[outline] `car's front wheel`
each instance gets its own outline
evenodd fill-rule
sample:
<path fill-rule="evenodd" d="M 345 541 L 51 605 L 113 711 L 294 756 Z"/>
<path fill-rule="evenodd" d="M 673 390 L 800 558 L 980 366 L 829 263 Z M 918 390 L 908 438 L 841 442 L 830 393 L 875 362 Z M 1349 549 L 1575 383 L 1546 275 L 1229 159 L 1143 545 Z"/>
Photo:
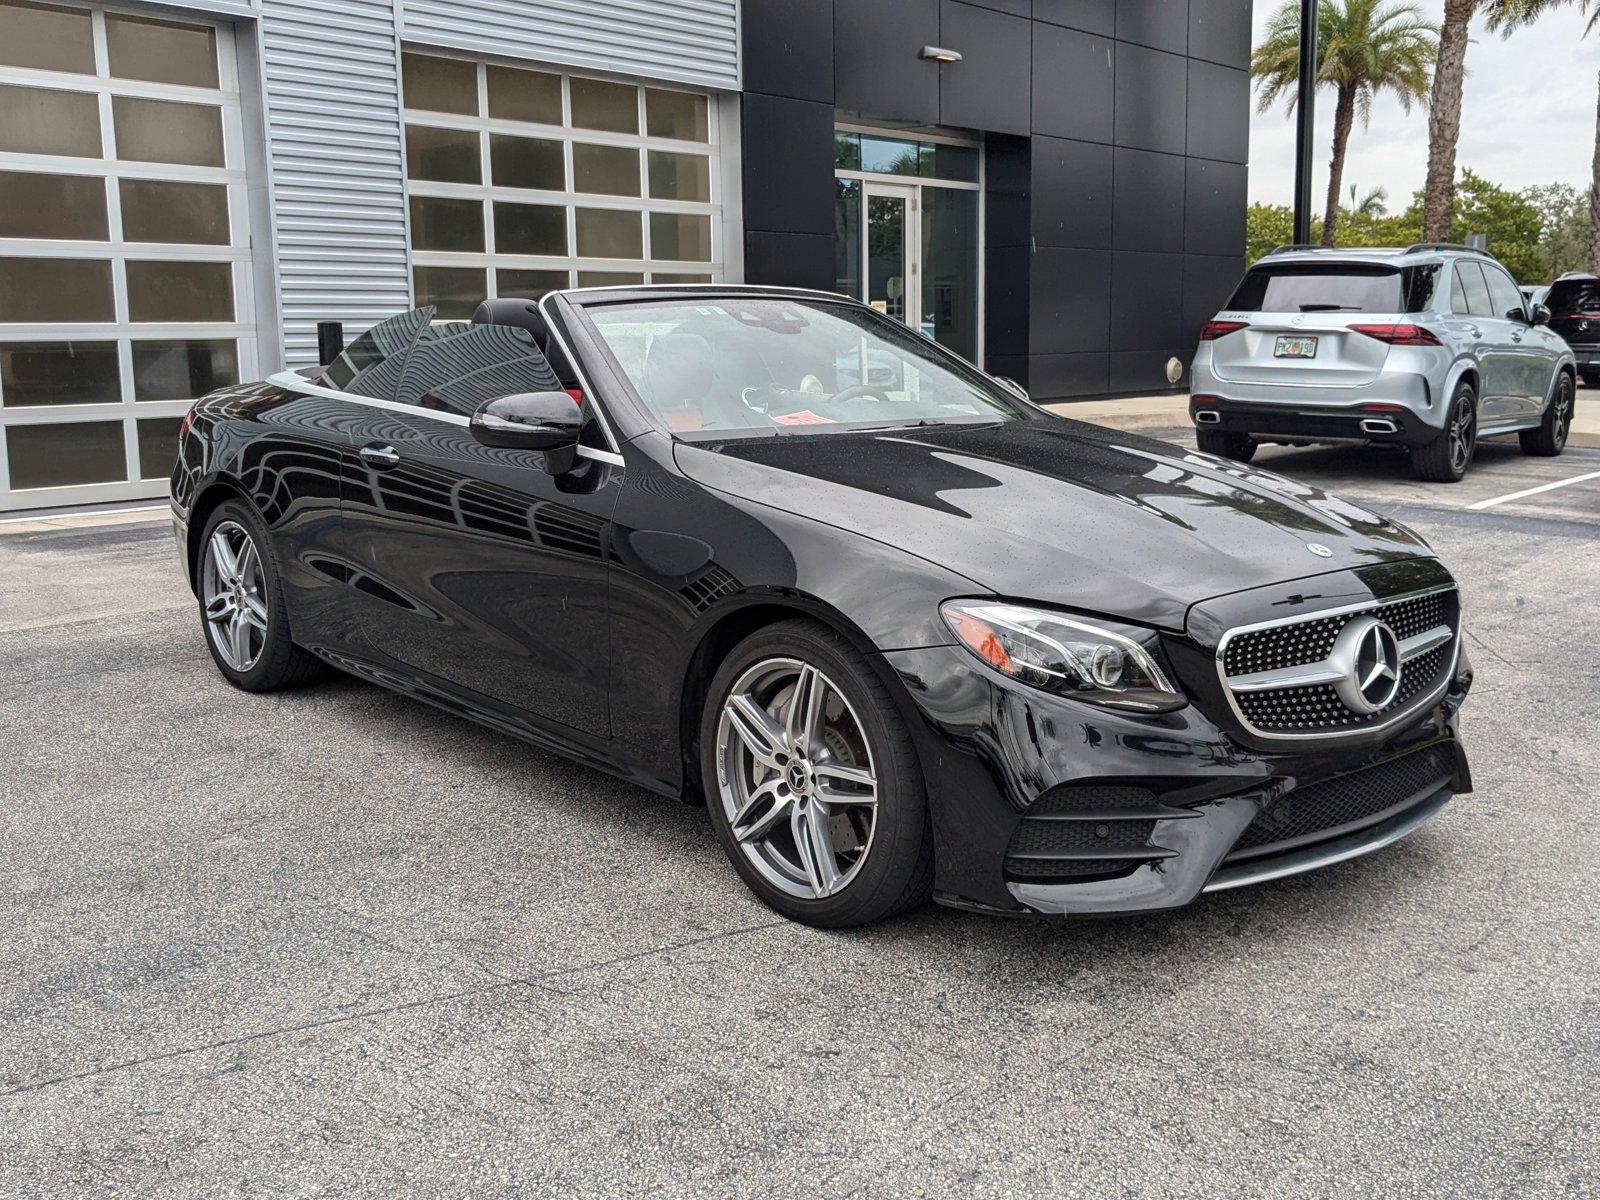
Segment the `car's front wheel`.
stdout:
<path fill-rule="evenodd" d="M 856 646 L 824 625 L 798 618 L 771 626 L 747 638 L 724 661 L 712 680 L 700 729 L 701 769 L 714 828 L 736 871 L 767 905 L 790 919 L 821 927 L 843 927 L 870 922 L 922 904 L 931 894 L 933 851 L 923 780 L 912 742 L 886 685 Z"/>
<path fill-rule="evenodd" d="M 1422 480 L 1438 482 L 1458 482 L 1465 474 L 1475 452 L 1477 433 L 1477 417 L 1476 394 L 1470 383 L 1464 381 L 1457 385 L 1444 427 L 1430 442 L 1412 449 L 1411 456 L 1414 473 Z"/>
<path fill-rule="evenodd" d="M 1520 446 L 1524 453 L 1536 456 L 1555 456 L 1561 453 L 1566 443 L 1573 415 L 1575 399 L 1572 377 L 1563 371 L 1558 375 L 1553 396 L 1538 427 L 1519 433 Z"/>
<path fill-rule="evenodd" d="M 1222 430 L 1206 426 L 1196 426 L 1197 446 L 1201 451 L 1239 462 L 1250 462 L 1259 444 L 1249 435 Z"/>
<path fill-rule="evenodd" d="M 320 661 L 293 643 L 274 554 L 261 522 L 253 510 L 239 500 L 227 500 L 216 509 L 205 526 L 197 564 L 197 592 L 206 642 L 220 672 L 234 685 L 246 691 L 263 692 L 301 685 L 322 674 Z"/>

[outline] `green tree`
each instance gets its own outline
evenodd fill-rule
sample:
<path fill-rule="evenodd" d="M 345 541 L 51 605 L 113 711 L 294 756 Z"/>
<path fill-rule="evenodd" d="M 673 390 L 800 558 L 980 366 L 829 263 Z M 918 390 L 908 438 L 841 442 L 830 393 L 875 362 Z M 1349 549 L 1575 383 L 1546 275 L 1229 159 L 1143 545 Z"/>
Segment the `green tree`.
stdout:
<path fill-rule="evenodd" d="M 1588 16 L 1584 35 L 1592 34 L 1600 23 L 1600 0 L 1495 0 L 1488 14 L 1488 27 L 1507 36 L 1517 28 L 1529 24 L 1551 9 L 1575 3 L 1581 13 Z M 1589 225 L 1585 258 L 1587 270 L 1600 274 L 1600 92 L 1597 92 L 1596 133 L 1591 162 L 1591 180 L 1589 192 Z"/>
<path fill-rule="evenodd" d="M 1591 202 L 1587 192 L 1564 182 L 1528 187 L 1522 194 L 1541 215 L 1540 253 L 1545 265 L 1545 273 L 1541 282 L 1549 282 L 1564 272 L 1587 270 L 1591 217 Z"/>
<path fill-rule="evenodd" d="M 1547 276 L 1548 267 L 1540 248 L 1544 221 L 1540 212 L 1525 194 L 1513 192 L 1490 182 L 1469 169 L 1464 169 L 1456 190 L 1454 210 L 1456 232 L 1464 238 L 1476 234 L 1485 234 L 1489 251 L 1497 257 L 1519 283 L 1539 283 Z"/>
<path fill-rule="evenodd" d="M 1339 198 L 1349 139 L 1358 116 L 1365 128 L 1374 96 L 1390 91 L 1408 113 L 1413 103 L 1425 102 L 1438 49 L 1438 28 L 1425 20 L 1418 5 L 1387 0 L 1318 0 L 1317 84 L 1332 88 L 1335 96 L 1334 127 L 1322 237 L 1323 245 L 1336 245 L 1340 211 Z M 1299 73 L 1299 0 L 1285 0 L 1270 18 L 1265 37 L 1252 54 L 1251 73 L 1260 88 L 1259 109 L 1264 113 L 1285 96 L 1290 113 L 1296 104 Z"/>
<path fill-rule="evenodd" d="M 1288 206 L 1251 203 L 1246 211 L 1246 263 L 1253 263 L 1279 245 L 1290 244 L 1293 240 L 1293 212 Z"/>

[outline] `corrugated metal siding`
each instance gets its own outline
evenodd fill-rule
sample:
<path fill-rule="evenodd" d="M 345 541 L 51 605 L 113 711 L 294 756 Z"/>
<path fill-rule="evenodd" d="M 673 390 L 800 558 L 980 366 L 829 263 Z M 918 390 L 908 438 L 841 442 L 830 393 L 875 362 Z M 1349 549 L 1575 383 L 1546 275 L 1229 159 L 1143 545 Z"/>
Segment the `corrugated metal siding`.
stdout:
<path fill-rule="evenodd" d="M 732 89 L 739 87 L 737 38 L 738 0 L 403 0 L 401 21 L 403 39 L 478 54 L 532 59 L 551 64 Z"/>
<path fill-rule="evenodd" d="M 315 323 L 322 318 L 344 321 L 347 338 L 410 306 L 395 6 L 385 0 L 261 0 L 261 46 L 279 290 L 286 359 L 291 366 L 316 360 Z"/>

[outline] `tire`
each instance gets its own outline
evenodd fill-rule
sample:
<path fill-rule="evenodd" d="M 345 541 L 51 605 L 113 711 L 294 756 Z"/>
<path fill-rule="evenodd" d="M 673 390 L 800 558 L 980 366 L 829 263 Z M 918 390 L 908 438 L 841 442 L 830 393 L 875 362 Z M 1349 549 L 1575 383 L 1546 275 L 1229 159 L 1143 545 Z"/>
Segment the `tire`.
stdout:
<path fill-rule="evenodd" d="M 206 524 L 197 565 L 196 586 L 203 637 L 221 674 L 234 686 L 249 692 L 267 692 L 301 686 L 321 676 L 325 669 L 319 660 L 293 643 L 275 555 L 263 524 L 253 509 L 238 499 L 221 503 Z M 234 570 L 224 570 L 223 545 L 233 557 Z"/>
<path fill-rule="evenodd" d="M 1254 457 L 1258 444 L 1250 435 L 1221 430 L 1206 426 L 1196 426 L 1197 445 L 1201 451 L 1239 462 L 1248 462 Z"/>
<path fill-rule="evenodd" d="M 1558 375 L 1554 393 L 1537 429 L 1523 431 L 1518 435 L 1521 448 L 1526 455 L 1552 457 L 1560 454 L 1565 447 L 1575 407 L 1575 391 L 1571 377 L 1564 371 Z"/>
<path fill-rule="evenodd" d="M 1476 394 L 1470 383 L 1462 380 L 1453 394 L 1444 429 L 1430 442 L 1410 449 L 1413 471 L 1419 479 L 1435 482 L 1457 482 L 1465 475 L 1475 451 L 1477 434 Z"/>
<path fill-rule="evenodd" d="M 1588 387 L 1600 387 L 1600 369 L 1586 368 L 1580 369 L 1580 374 L 1583 384 Z"/>
<path fill-rule="evenodd" d="M 701 769 L 713 828 L 736 872 L 766 905 L 791 920 L 825 929 L 867 924 L 926 903 L 932 891 L 933 849 L 923 776 L 913 745 L 888 688 L 855 645 L 820 623 L 797 618 L 777 623 L 750 636 L 732 651 L 713 675 L 700 725 Z M 790 725 L 795 694 L 821 697 L 822 720 L 813 724 L 809 738 Z M 854 802 L 867 795 L 862 773 L 873 780 L 874 806 Z"/>

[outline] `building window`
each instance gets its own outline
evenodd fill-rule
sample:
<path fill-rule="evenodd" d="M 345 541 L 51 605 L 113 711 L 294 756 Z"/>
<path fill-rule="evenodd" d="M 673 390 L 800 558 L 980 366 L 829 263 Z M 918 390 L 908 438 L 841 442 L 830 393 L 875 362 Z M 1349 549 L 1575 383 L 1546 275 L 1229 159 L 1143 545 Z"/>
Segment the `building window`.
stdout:
<path fill-rule="evenodd" d="M 415 304 L 435 304 L 441 318 L 467 319 L 482 298 L 513 296 L 537 297 L 557 288 L 645 282 L 709 282 L 722 279 L 721 218 L 713 98 L 700 93 L 408 52 L 403 55 L 406 163 Z"/>
<path fill-rule="evenodd" d="M 227 28 L 187 18 L 124 13 L 96 8 L 0 0 L 0 509 L 156 496 L 164 490 L 176 456 L 176 426 L 195 397 L 256 374 L 242 130 L 232 41 Z"/>
<path fill-rule="evenodd" d="M 915 136 L 841 127 L 835 138 L 836 190 L 836 276 L 838 291 L 861 299 L 977 363 L 982 351 L 981 189 L 982 147 L 955 136 Z"/>

